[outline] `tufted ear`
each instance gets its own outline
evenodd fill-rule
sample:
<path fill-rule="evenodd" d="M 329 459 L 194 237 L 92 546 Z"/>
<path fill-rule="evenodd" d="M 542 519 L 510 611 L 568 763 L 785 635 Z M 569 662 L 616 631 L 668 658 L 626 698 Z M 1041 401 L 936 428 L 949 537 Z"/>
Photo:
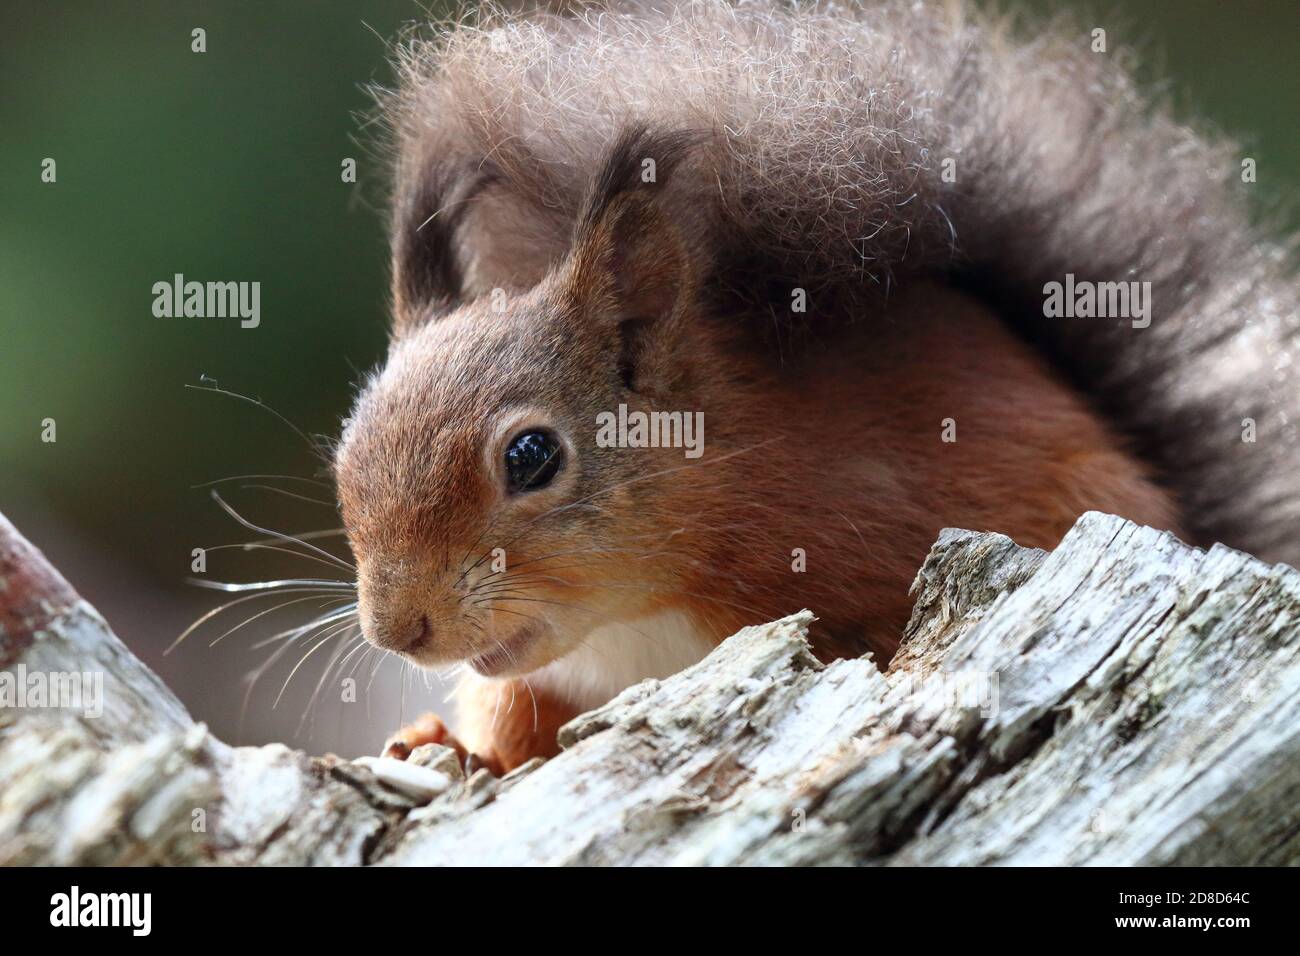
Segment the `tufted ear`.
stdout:
<path fill-rule="evenodd" d="M 696 138 L 692 133 L 657 134 L 636 126 L 618 136 L 588 194 L 575 233 L 567 268 L 562 273 L 562 289 L 581 321 L 591 327 L 616 333 L 619 350 L 619 370 L 626 388 L 654 392 L 672 384 L 675 350 L 680 346 L 684 308 L 695 296 L 701 264 L 687 244 L 687 227 L 675 221 L 666 198 L 667 183 Z"/>
<path fill-rule="evenodd" d="M 564 208 L 545 199 L 560 193 L 547 164 L 539 160 L 525 143 L 511 141 L 493 150 L 493 159 L 468 160 L 453 148 L 424 157 L 427 147 L 411 147 L 413 154 L 400 157 L 391 216 L 393 329 L 397 336 L 445 315 L 470 300 L 498 290 L 519 291 L 536 286 L 569 250 L 571 216 L 576 200 Z"/>

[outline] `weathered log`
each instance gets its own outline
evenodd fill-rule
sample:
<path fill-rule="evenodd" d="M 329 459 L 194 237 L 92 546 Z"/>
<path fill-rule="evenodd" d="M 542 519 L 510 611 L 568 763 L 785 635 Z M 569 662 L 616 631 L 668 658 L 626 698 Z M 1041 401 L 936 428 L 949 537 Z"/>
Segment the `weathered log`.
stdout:
<path fill-rule="evenodd" d="M 699 664 L 667 680 L 643 682 L 562 730 L 562 755 L 497 780 L 481 770 L 466 779 L 451 750 L 421 747 L 408 762 L 315 758 L 282 746 L 231 748 L 213 738 L 19 535 L 0 517 L 0 672 L 102 674 L 102 715 L 71 707 L 0 707 L 0 863 L 619 864 L 1279 864 L 1300 862 L 1300 573 L 1219 547 L 1205 552 L 1114 517 L 1089 513 L 1052 554 L 1022 549 L 1002 535 L 944 531 L 914 582 L 916 602 L 902 651 L 884 674 L 868 658 L 820 665 L 803 640 L 810 612 L 739 632 Z"/>

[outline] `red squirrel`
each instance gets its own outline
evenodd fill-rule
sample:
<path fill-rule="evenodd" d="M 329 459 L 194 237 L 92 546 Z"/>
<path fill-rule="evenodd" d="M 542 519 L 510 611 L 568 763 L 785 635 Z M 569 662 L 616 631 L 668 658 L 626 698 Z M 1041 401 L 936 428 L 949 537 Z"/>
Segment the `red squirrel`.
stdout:
<path fill-rule="evenodd" d="M 385 752 L 401 757 L 422 742 L 446 743 L 498 773 L 555 752 L 558 727 L 634 683 L 686 668 L 739 628 L 811 608 L 813 649 L 825 659 L 871 652 L 887 664 L 910 612 L 909 585 L 941 528 L 1001 531 L 1023 545 L 1051 549 L 1084 510 L 1103 510 L 1204 543 L 1222 540 L 1272 558 L 1296 560 L 1295 385 L 1296 290 L 1283 255 L 1252 230 L 1231 179 L 1239 168 L 1231 149 L 1198 137 L 1137 96 L 1116 64 L 1064 29 L 1023 42 L 960 4 L 877 4 L 796 11 L 770 0 L 586 7 L 573 16 L 489 14 L 403 45 L 400 86 L 382 101 L 394 148 L 392 340 L 386 365 L 368 380 L 344 428 L 334 464 L 342 517 L 356 561 L 360 622 L 367 640 L 424 667 L 463 665 L 455 733 L 431 714 L 392 737 Z M 1048 287 L 1068 282 L 1147 282 L 1146 317 L 1045 315 Z M 600 428 L 659 412 L 702 427 L 696 449 L 602 440 Z M 1238 432 L 1249 418 L 1271 439 L 1246 445 Z"/>

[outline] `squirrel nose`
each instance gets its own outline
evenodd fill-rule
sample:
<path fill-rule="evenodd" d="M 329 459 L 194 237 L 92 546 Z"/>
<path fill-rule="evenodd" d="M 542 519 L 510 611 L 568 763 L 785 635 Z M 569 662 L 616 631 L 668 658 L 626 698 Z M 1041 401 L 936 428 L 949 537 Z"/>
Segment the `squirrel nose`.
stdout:
<path fill-rule="evenodd" d="M 406 618 L 390 619 L 372 616 L 367 629 L 367 636 L 372 643 L 383 649 L 399 652 L 413 649 L 427 639 L 430 633 L 430 626 L 428 616 L 423 614 L 417 619 Z"/>

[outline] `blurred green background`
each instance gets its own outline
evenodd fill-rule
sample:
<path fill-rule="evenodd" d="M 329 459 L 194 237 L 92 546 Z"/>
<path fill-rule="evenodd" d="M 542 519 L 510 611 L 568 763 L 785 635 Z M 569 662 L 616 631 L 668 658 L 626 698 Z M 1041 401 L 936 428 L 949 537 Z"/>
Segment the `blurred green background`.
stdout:
<path fill-rule="evenodd" d="M 347 754 L 374 749 L 392 723 L 437 700 L 438 693 L 392 672 L 353 710 L 328 698 L 312 712 L 321 720 L 311 736 L 300 720 L 319 668 L 303 677 L 296 696 L 272 709 L 283 672 L 253 693 L 242 733 L 239 724 L 244 675 L 266 655 L 252 647 L 268 630 L 260 624 L 212 649 L 201 639 L 164 658 L 160 652 L 194 616 L 218 601 L 186 585 L 191 549 L 249 538 L 195 485 L 239 473 L 318 476 L 319 463 L 296 434 L 256 406 L 183 388 L 209 375 L 223 387 L 260 398 L 308 433 L 334 434 L 360 373 L 381 359 L 385 342 L 386 250 L 380 211 L 384 189 L 382 164 L 355 142 L 368 81 L 389 82 L 384 40 L 427 9 L 409 0 L 353 2 L 7 3 L 0 19 L 0 506 L 217 734 L 251 743 L 278 738 Z M 1182 110 L 1239 137 L 1258 162 L 1261 207 L 1288 210 L 1300 184 L 1300 5 L 1294 0 L 1168 0 L 1085 4 L 1003 1 L 1005 9 L 1036 12 L 1068 7 L 1088 26 L 1105 26 L 1113 43 L 1137 44 L 1145 77 L 1164 77 Z M 197 280 L 261 281 L 261 326 L 245 331 L 235 319 L 155 319 L 151 286 L 179 272 Z M 231 503 L 256 522 L 296 531 L 336 526 L 333 508 L 227 483 Z M 225 550 L 210 555 L 209 576 L 233 580 L 314 572 L 312 566 Z M 340 163 L 350 156 L 358 162 L 358 184 L 342 183 Z M 206 29 L 207 53 L 191 53 L 191 29 Z M 57 183 L 41 183 L 41 162 L 57 161 Z M 57 443 L 41 442 L 41 421 L 57 421 Z M 329 491 L 279 482 L 279 486 L 329 498 Z"/>

